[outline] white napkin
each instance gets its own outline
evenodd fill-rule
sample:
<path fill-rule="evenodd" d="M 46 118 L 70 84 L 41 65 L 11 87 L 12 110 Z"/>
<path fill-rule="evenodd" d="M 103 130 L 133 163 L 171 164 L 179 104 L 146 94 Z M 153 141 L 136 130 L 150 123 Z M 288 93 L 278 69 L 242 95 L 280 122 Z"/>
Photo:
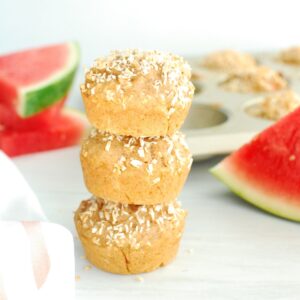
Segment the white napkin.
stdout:
<path fill-rule="evenodd" d="M 37 198 L 11 160 L 0 151 L 0 300 L 41 299 L 74 299 L 75 272 L 74 253 L 74 245 L 71 233 L 65 228 L 59 225 L 48 222 Z"/>
<path fill-rule="evenodd" d="M 0 200 L 1 198 L 0 207 L 0 220 L 17 220 L 22 221 L 31 220 L 45 221 L 47 220 L 45 215 L 36 196 L 31 189 L 21 174 L 11 160 L 0 150 Z"/>

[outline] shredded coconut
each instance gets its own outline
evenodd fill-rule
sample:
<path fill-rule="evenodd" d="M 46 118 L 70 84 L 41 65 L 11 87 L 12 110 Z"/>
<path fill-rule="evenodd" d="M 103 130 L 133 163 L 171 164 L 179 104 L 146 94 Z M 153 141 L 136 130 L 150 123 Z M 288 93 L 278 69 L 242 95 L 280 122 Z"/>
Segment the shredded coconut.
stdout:
<path fill-rule="evenodd" d="M 174 172 L 181 172 L 186 166 L 190 167 L 191 156 L 183 134 L 179 132 L 175 133 L 173 136 L 155 137 L 137 137 L 114 135 L 107 132 L 98 131 L 97 129 L 93 129 L 90 134 L 90 138 L 85 141 L 82 148 L 82 156 L 87 157 L 88 155 L 90 139 L 96 139 L 97 144 L 104 144 L 104 148 L 106 152 L 112 151 L 112 152 L 120 146 L 125 148 L 120 152 L 122 153 L 114 165 L 113 172 L 121 175 L 124 172 L 130 167 L 139 168 L 144 168 L 149 175 L 153 175 L 152 179 L 154 184 L 159 182 L 157 178 L 157 172 L 161 165 L 162 164 L 169 167 Z"/>
<path fill-rule="evenodd" d="M 84 228 L 88 230 L 91 234 L 93 243 L 99 245 L 101 244 L 122 246 L 128 242 L 132 248 L 138 249 L 141 245 L 151 245 L 149 240 L 141 242 L 140 235 L 153 229 L 161 231 L 178 227 L 185 217 L 186 213 L 181 207 L 180 202 L 176 201 L 169 204 L 147 205 L 131 205 L 116 203 L 94 197 L 89 200 L 83 201 L 79 209 L 78 218 Z"/>
<path fill-rule="evenodd" d="M 145 77 L 150 76 L 148 81 L 154 88 L 157 92 L 162 88 L 169 90 L 172 86 L 173 97 L 172 106 L 177 104 L 184 106 L 191 101 L 194 91 L 194 87 L 190 81 L 191 75 L 191 69 L 187 62 L 181 57 L 167 52 L 155 51 L 143 51 L 136 49 L 129 49 L 122 51 L 112 51 L 108 56 L 98 58 L 90 69 L 85 73 L 85 82 L 81 87 L 81 91 L 91 95 L 95 95 L 95 87 L 99 84 L 113 82 L 117 84 L 117 89 L 105 89 L 106 97 L 108 101 L 113 101 L 116 97 L 116 92 L 121 98 L 125 90 L 133 85 L 133 81 L 136 77 L 141 76 Z M 125 103 L 122 104 L 125 109 Z M 158 74 L 153 76 L 150 74 Z M 169 112 L 172 114 L 173 110 Z"/>

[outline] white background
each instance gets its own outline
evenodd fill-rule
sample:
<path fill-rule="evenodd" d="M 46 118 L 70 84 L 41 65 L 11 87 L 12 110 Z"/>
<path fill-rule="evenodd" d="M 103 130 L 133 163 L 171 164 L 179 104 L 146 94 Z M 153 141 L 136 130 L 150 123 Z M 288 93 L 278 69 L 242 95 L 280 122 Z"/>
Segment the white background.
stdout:
<path fill-rule="evenodd" d="M 181 54 L 197 54 L 218 48 L 259 49 L 278 48 L 295 44 L 300 44 L 300 0 L 253 0 L 249 1 L 237 0 L 209 0 L 205 1 L 193 0 L 91 0 L 0 0 L 0 53 L 31 46 L 74 39 L 80 42 L 83 55 L 83 62 L 88 64 L 98 55 L 107 53 L 110 49 L 134 47 L 140 48 L 169 50 Z"/>

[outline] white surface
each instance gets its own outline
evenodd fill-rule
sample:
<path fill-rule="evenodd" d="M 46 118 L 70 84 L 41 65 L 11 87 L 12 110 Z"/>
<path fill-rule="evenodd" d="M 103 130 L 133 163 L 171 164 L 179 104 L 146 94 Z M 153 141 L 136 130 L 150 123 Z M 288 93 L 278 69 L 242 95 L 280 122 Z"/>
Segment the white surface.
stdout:
<path fill-rule="evenodd" d="M 76 250 L 76 274 L 80 275 L 80 279 L 77 283 L 76 300 L 117 299 L 184 299 L 216 300 L 221 299 L 256 300 L 299 299 L 300 289 L 300 241 L 299 224 L 283 220 L 264 213 L 243 202 L 234 196 L 208 173 L 208 169 L 216 163 L 220 158 L 210 160 L 194 164 L 190 176 L 180 197 L 184 207 L 189 210 L 186 229 L 178 257 L 171 265 L 149 274 L 142 275 L 144 282 L 135 281 L 135 276 L 119 276 L 106 273 L 96 269 L 84 270 L 88 262 L 81 258 L 83 252 L 79 242 L 75 240 Z M 80 201 L 89 195 L 84 188 L 79 161 L 79 148 L 68 149 L 14 159 L 14 160 L 38 196 L 49 220 L 64 225 L 74 233 L 73 212 L 78 206 Z M 193 253 L 188 252 L 193 248 Z"/>
<path fill-rule="evenodd" d="M 221 47 L 229 47 L 260 50 L 266 48 L 276 48 L 286 44 L 300 43 L 299 36 L 298 22 L 300 3 L 296 0 L 275 0 L 271 1 L 251 0 L 244 1 L 236 0 L 208 0 L 204 1 L 194 0 L 143 0 L 91 0 L 87 2 L 83 0 L 54 0 L 50 1 L 30 0 L 1 0 L 0 13 L 0 52 L 7 51 L 18 48 L 69 39 L 77 39 L 82 44 L 85 58 L 89 58 L 88 62 L 101 53 L 105 53 L 111 49 L 133 47 L 164 49 L 186 54 L 193 54 Z"/>

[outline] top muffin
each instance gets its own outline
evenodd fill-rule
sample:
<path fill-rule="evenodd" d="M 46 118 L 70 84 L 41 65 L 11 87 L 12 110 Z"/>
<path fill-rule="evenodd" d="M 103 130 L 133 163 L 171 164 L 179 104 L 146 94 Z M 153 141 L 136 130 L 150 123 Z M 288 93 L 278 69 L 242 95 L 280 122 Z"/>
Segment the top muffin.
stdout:
<path fill-rule="evenodd" d="M 115 51 L 111 52 L 107 57 L 97 59 L 85 75 L 85 83 L 80 86 L 88 118 L 93 126 L 101 130 L 120 135 L 143 136 L 157 136 L 172 135 L 182 124 L 189 110 L 194 92 L 194 88 L 190 80 L 191 76 L 191 68 L 182 57 L 168 53 L 157 51 L 143 51 L 135 50 Z"/>

